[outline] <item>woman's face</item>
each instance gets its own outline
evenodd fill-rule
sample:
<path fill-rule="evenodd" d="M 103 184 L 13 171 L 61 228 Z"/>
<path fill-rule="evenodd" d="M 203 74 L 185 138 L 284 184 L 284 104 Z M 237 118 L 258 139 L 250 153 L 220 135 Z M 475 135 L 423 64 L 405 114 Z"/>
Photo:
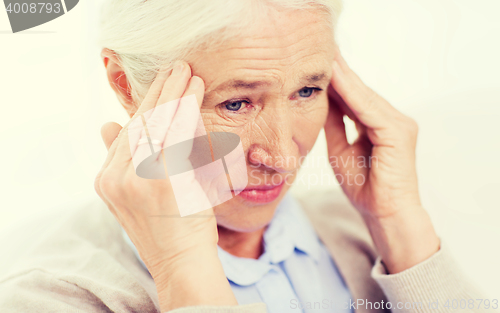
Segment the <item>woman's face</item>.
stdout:
<path fill-rule="evenodd" d="M 326 19 L 316 11 L 297 11 L 279 12 L 275 11 L 245 35 L 227 43 L 215 51 L 197 51 L 186 61 L 191 65 L 193 74 L 201 77 L 205 82 L 206 90 L 201 112 L 207 132 L 231 132 L 240 136 L 246 156 L 248 179 L 247 190 L 230 200 L 214 208 L 218 225 L 232 230 L 246 232 L 260 229 L 269 223 L 279 202 L 285 194 L 294 180 L 301 161 L 313 146 L 318 135 L 326 120 L 328 105 L 326 89 L 330 82 L 334 47 L 333 35 Z"/>

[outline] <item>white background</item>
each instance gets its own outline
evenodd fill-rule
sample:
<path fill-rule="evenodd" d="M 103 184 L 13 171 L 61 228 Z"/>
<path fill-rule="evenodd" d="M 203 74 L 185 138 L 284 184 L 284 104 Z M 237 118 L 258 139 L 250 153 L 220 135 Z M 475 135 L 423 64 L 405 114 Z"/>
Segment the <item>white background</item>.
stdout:
<path fill-rule="evenodd" d="M 500 197 L 500 75 L 500 1 L 496 0 L 377 0 L 346 0 L 345 7 L 338 29 L 338 38 L 344 57 L 365 82 L 402 111 L 416 119 L 420 126 L 417 165 L 423 201 L 441 237 L 446 240 L 463 268 L 493 298 L 500 298 L 500 251 Z M 84 0 L 64 16 L 28 31 L 12 35 L 6 12 L 0 9 L 0 99 L 2 114 L 0 126 L 1 166 L 0 229 L 23 219 L 60 207 L 70 209 L 77 203 L 96 196 L 93 187 L 93 180 L 106 155 L 99 133 L 101 124 L 111 120 L 124 124 L 128 120 L 108 85 L 96 43 L 98 6 L 94 0 Z M 294 186 L 293 192 L 300 193 L 310 188 L 325 188 L 327 184 L 315 183 L 314 174 L 330 173 L 325 164 L 313 162 L 326 153 L 323 134 L 317 142 L 312 156 L 301 173 L 308 184 Z"/>

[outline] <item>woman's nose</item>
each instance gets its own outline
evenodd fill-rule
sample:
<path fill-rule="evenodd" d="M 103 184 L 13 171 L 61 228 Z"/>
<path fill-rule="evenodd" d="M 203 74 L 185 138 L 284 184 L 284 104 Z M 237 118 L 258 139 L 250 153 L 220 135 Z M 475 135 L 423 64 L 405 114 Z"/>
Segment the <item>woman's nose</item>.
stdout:
<path fill-rule="evenodd" d="M 280 109 L 264 116 L 261 115 L 255 126 L 255 130 L 252 134 L 252 142 L 248 151 L 248 158 L 251 165 L 256 166 L 263 166 L 281 173 L 292 172 L 296 170 L 299 166 L 299 148 L 294 138 L 294 132 L 300 125 L 294 125 L 290 113 L 288 109 Z"/>

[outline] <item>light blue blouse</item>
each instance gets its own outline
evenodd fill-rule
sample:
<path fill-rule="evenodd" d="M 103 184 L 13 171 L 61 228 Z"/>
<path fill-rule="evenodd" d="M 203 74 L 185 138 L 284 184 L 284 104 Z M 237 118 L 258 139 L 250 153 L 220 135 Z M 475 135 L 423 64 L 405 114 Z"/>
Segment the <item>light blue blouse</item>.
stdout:
<path fill-rule="evenodd" d="M 264 253 L 257 259 L 242 258 L 233 256 L 218 246 L 218 252 L 224 271 L 239 304 L 246 304 L 264 302 L 269 313 L 299 312 L 344 313 L 350 312 L 351 296 L 342 278 L 328 252 L 317 236 L 297 201 L 291 196 L 287 194 L 280 203 L 272 220 L 264 234 Z M 137 251 L 124 231 L 123 233 L 126 240 L 138 256 Z"/>

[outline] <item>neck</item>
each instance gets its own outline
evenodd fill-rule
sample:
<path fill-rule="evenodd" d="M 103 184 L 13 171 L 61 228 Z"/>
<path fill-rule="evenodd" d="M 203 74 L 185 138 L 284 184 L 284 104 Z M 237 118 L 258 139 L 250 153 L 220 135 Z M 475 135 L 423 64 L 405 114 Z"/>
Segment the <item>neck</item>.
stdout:
<path fill-rule="evenodd" d="M 218 244 L 220 248 L 233 255 L 239 257 L 258 259 L 263 252 L 264 249 L 263 244 L 263 236 L 265 227 L 256 231 L 252 232 L 239 232 L 227 229 L 221 226 L 217 226 L 218 230 L 219 239 Z"/>

